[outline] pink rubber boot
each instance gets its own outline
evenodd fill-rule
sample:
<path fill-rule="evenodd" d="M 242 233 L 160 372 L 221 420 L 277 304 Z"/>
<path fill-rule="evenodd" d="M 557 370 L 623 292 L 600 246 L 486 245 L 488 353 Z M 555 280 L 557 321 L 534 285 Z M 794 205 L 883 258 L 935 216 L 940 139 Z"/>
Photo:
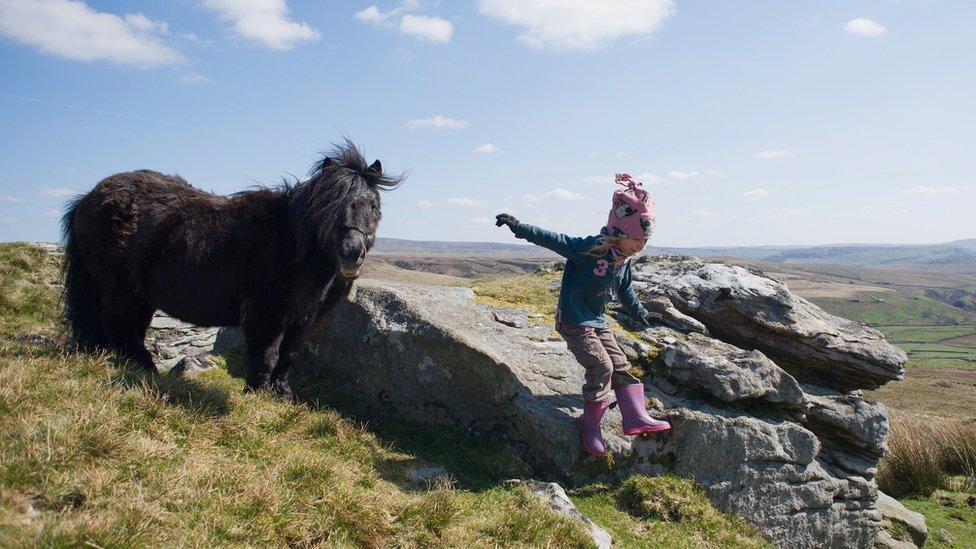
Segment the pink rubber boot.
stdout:
<path fill-rule="evenodd" d="M 597 457 L 603 456 L 606 452 L 600 424 L 603 417 L 606 411 L 609 407 L 609 402 L 605 401 L 584 401 L 584 413 L 575 420 L 581 435 L 582 442 L 585 449 L 590 455 Z"/>
<path fill-rule="evenodd" d="M 666 431 L 670 429 L 669 422 L 652 419 L 647 412 L 643 383 L 637 383 L 614 389 L 622 418 L 622 427 L 625 435 L 634 435 Z"/>

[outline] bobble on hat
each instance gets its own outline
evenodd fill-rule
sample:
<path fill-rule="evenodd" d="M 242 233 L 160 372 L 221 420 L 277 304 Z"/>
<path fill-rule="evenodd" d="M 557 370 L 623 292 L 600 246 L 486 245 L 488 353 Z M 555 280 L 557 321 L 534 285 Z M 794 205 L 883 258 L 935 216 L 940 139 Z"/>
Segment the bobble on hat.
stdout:
<path fill-rule="evenodd" d="M 649 238 L 653 233 L 655 222 L 655 205 L 649 192 L 644 189 L 641 183 L 633 179 L 631 175 L 626 173 L 617 173 L 614 181 L 625 188 L 615 190 L 613 195 L 611 208 L 607 224 L 603 229 L 604 233 L 613 236 L 620 236 L 636 238 Z"/>

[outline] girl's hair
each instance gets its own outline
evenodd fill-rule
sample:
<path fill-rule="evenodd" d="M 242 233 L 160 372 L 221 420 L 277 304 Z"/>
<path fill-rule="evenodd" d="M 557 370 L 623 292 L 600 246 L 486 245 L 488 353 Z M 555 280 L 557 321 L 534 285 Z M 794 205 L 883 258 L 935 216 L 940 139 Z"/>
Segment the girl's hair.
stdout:
<path fill-rule="evenodd" d="M 598 257 L 604 256 L 609 252 L 611 248 L 619 244 L 625 237 L 620 236 L 600 235 L 596 244 L 586 251 L 586 254 L 591 256 Z M 619 263 L 627 259 L 621 255 L 617 259 L 616 263 Z"/>

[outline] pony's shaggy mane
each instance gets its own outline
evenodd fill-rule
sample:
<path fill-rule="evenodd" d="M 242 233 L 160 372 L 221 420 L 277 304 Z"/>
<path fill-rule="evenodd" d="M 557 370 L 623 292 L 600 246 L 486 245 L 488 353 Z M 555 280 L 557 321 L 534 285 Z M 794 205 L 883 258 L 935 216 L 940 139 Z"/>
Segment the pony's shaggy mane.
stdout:
<path fill-rule="evenodd" d="M 306 179 L 291 185 L 285 183 L 283 190 L 288 204 L 288 215 L 297 246 L 296 261 L 303 261 L 318 248 L 322 247 L 336 232 L 336 224 L 346 206 L 364 193 L 375 194 L 377 215 L 379 215 L 379 190 L 394 190 L 404 181 L 404 175 L 395 176 L 384 174 L 379 161 L 369 166 L 364 155 L 349 139 L 335 145 L 310 170 Z"/>

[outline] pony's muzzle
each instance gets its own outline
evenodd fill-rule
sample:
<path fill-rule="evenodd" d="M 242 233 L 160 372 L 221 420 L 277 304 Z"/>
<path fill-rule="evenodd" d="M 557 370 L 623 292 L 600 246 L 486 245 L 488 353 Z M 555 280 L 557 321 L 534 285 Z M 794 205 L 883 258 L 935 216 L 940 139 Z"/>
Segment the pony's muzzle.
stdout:
<path fill-rule="evenodd" d="M 347 256 L 340 259 L 339 271 L 342 276 L 348 279 L 354 279 L 358 277 L 361 268 L 365 261 L 366 253 L 364 249 L 359 252 L 359 254 L 352 257 Z"/>

